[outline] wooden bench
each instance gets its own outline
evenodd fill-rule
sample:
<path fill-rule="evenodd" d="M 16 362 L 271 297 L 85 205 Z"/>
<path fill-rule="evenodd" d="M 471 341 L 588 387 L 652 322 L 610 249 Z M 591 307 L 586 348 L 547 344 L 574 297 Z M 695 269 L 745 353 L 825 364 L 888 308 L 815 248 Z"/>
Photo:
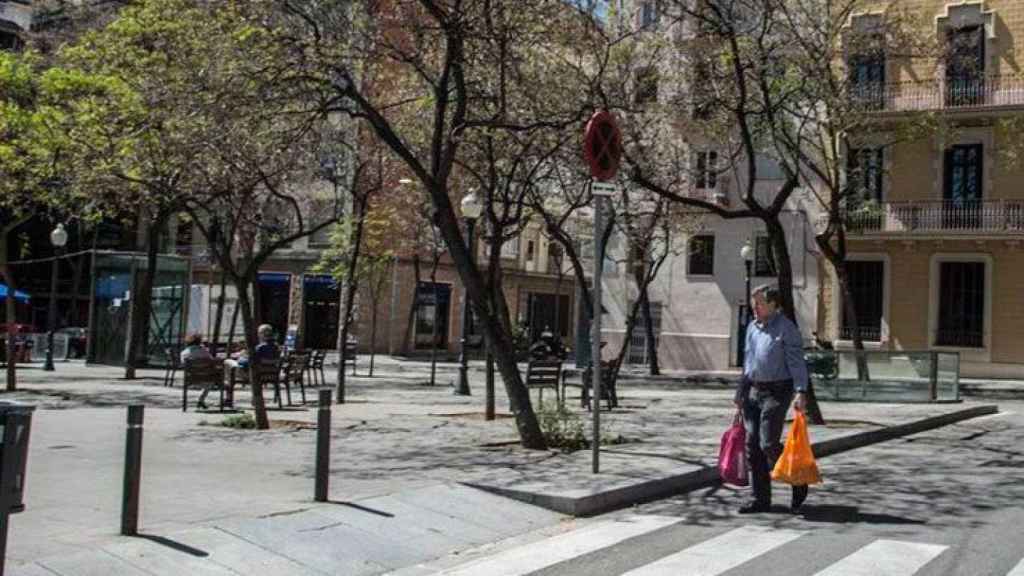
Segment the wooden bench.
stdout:
<path fill-rule="evenodd" d="M 188 389 L 193 388 L 208 390 L 218 390 L 220 398 L 219 403 L 219 408 L 222 412 L 225 406 L 224 397 L 225 386 L 224 381 L 224 359 L 200 359 L 188 359 L 183 366 L 184 379 L 182 389 L 182 410 L 187 412 L 188 396 Z"/>
<path fill-rule="evenodd" d="M 607 401 L 609 410 L 618 406 L 616 383 L 612 378 L 614 373 L 615 361 L 610 362 L 602 362 L 602 381 L 601 379 L 602 390 L 601 398 Z M 588 366 L 581 374 L 580 382 L 563 381 L 562 386 L 562 397 L 563 403 L 567 397 L 565 387 L 577 387 L 581 389 L 581 406 L 591 410 L 592 369 Z"/>
<path fill-rule="evenodd" d="M 561 359 L 537 359 L 531 360 L 528 364 L 525 384 L 528 390 L 539 389 L 539 404 L 543 407 L 543 388 L 550 388 L 554 390 L 556 397 L 556 403 L 560 403 L 559 389 L 561 381 L 562 363 Z"/>

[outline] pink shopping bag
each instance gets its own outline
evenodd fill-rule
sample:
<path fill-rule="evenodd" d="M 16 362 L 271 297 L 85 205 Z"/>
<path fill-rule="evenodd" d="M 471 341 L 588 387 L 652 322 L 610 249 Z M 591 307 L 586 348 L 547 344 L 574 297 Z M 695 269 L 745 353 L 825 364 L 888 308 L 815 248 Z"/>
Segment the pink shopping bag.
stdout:
<path fill-rule="evenodd" d="M 732 425 L 722 436 L 719 455 L 718 466 L 722 482 L 738 486 L 748 486 L 748 468 L 745 445 L 745 431 L 738 412 Z"/>

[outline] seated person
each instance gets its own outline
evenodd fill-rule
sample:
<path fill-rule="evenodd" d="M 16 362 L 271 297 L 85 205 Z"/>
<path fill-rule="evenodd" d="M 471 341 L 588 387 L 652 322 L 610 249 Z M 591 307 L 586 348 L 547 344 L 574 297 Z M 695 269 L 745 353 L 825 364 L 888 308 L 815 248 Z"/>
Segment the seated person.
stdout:
<path fill-rule="evenodd" d="M 182 364 L 186 366 L 190 361 L 201 360 L 212 360 L 213 357 L 205 346 L 203 346 L 203 336 L 199 333 L 192 333 L 185 339 L 186 347 L 180 352 L 180 360 Z M 200 394 L 197 404 L 198 408 L 206 409 L 205 399 L 210 390 L 209 387 L 205 387 Z"/>
<path fill-rule="evenodd" d="M 254 353 L 254 357 L 258 364 L 267 361 L 274 361 L 278 359 L 280 355 L 280 351 L 274 340 L 274 334 L 273 327 L 267 324 L 258 326 L 257 335 L 260 342 L 256 347 Z M 234 364 L 238 367 L 248 367 L 250 360 L 244 351 Z"/>
<path fill-rule="evenodd" d="M 183 365 L 189 360 L 198 359 L 210 359 L 214 358 L 203 344 L 203 336 L 199 333 L 193 333 L 186 337 L 185 343 L 186 347 L 180 352 L 180 360 Z"/>
<path fill-rule="evenodd" d="M 566 351 L 560 339 L 553 334 L 547 327 L 540 335 L 540 339 L 531 345 L 529 350 L 532 359 L 537 359 L 554 358 L 562 360 L 566 357 Z"/>

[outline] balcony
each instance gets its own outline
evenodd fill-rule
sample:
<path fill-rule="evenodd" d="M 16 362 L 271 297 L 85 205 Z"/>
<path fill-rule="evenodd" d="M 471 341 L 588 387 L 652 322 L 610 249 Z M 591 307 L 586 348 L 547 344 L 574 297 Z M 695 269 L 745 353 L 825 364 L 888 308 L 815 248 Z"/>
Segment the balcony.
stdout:
<path fill-rule="evenodd" d="M 968 236 L 977 235 L 1007 235 L 1024 234 L 1024 200 L 979 200 L 975 201 L 943 200 L 939 201 L 886 202 L 875 204 L 847 213 L 845 217 L 847 233 L 852 236 L 893 235 L 913 235 L 956 234 Z"/>
<path fill-rule="evenodd" d="M 993 107 L 1024 106 L 1024 78 L 1017 76 L 990 76 L 981 78 L 941 79 L 895 83 L 873 83 L 859 84 L 851 87 L 851 97 L 867 110 L 883 112 L 902 112 L 970 109 Z"/>

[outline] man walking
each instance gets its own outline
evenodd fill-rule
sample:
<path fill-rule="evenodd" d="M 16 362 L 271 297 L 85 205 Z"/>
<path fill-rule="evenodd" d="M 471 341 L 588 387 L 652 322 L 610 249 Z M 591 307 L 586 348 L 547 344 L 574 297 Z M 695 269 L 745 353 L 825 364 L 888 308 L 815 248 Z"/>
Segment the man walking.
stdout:
<path fill-rule="evenodd" d="M 770 473 L 782 451 L 781 434 L 791 401 L 796 410 L 803 411 L 805 407 L 808 376 L 803 353 L 803 342 L 798 327 L 780 311 L 781 296 L 777 287 L 761 286 L 752 293 L 751 300 L 755 320 L 748 325 L 746 333 L 743 375 L 734 400 L 738 410 L 742 412 L 747 441 L 746 445 L 754 499 L 738 511 L 744 514 L 770 511 L 772 494 Z M 808 486 L 792 486 L 791 510 L 797 513 L 807 495 Z"/>

